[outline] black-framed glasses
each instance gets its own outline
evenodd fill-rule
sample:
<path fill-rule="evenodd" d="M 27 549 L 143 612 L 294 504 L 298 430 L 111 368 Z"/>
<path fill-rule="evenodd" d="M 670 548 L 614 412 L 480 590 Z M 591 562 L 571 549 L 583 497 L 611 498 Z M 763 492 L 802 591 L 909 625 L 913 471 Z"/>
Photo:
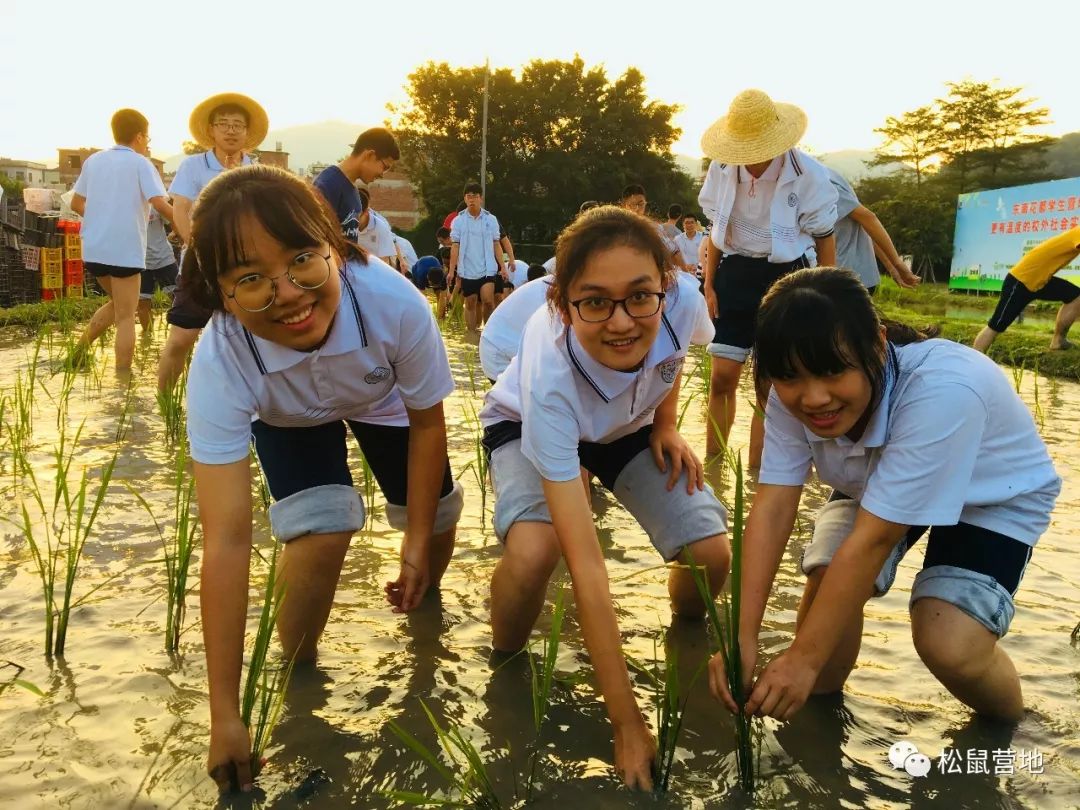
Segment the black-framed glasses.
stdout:
<path fill-rule="evenodd" d="M 598 323 L 611 319 L 617 305 L 621 305 L 626 313 L 632 318 L 639 319 L 650 317 L 658 312 L 666 295 L 662 292 L 638 291 L 622 299 L 594 296 L 587 297 L 568 302 L 576 309 L 583 322 Z"/>
<path fill-rule="evenodd" d="M 233 299 L 238 306 L 248 312 L 255 313 L 264 311 L 271 307 L 276 299 L 277 283 L 282 277 L 287 277 L 291 283 L 304 290 L 315 290 L 324 285 L 329 278 L 331 270 L 329 252 L 326 256 L 313 252 L 305 252 L 296 256 L 284 273 L 274 277 L 253 273 L 244 276 L 236 282 L 231 293 L 226 293 L 226 297 Z"/>

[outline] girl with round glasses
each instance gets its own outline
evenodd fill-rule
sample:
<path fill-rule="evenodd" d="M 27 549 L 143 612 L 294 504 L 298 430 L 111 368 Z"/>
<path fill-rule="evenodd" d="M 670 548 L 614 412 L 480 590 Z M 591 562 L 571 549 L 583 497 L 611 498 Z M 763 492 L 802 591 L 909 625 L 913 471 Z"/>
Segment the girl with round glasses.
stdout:
<path fill-rule="evenodd" d="M 404 532 L 398 578 L 385 586 L 386 596 L 395 613 L 416 609 L 428 588 L 438 584 L 451 556 L 463 492 L 450 475 L 442 401 L 454 388 L 445 349 L 426 300 L 407 279 L 346 241 L 315 193 L 294 176 L 273 167 L 253 166 L 222 174 L 207 186 L 193 215 L 192 248 L 186 255 L 184 273 L 195 280 L 194 293 L 214 314 L 194 353 L 188 381 L 188 431 L 204 535 L 201 598 L 211 706 L 210 772 L 221 787 L 251 785 L 249 733 L 239 716 L 238 699 L 247 600 L 252 518 L 249 444 L 252 440 L 273 501 L 270 511 L 272 534 L 285 545 L 281 570 L 286 595 L 276 624 L 285 655 L 312 659 L 328 616 L 350 537 L 366 520 L 347 465 L 346 427 L 354 434 L 387 500 L 386 515 L 391 526 Z"/>
<path fill-rule="evenodd" d="M 707 569 L 711 585 L 718 591 L 727 575 L 730 557 L 724 509 L 704 482 L 702 464 L 675 428 L 681 370 L 690 343 L 707 344 L 714 331 L 693 277 L 673 272 L 655 225 L 634 212 L 607 206 L 585 212 L 559 236 L 556 252 L 557 273 L 549 292 L 549 305 L 536 312 L 525 327 L 519 352 L 488 394 L 481 415 L 496 497 L 494 527 L 504 547 L 491 584 L 491 615 L 494 649 L 510 653 L 523 647 L 543 605 L 548 580 L 561 555 L 571 574 L 584 637 L 614 730 L 616 768 L 630 787 L 651 788 L 650 766 L 656 749 L 631 690 L 603 556 L 587 496 L 580 482 L 581 466 L 596 476 L 637 519 L 664 560 L 695 561 Z M 688 570 L 672 570 L 668 585 L 674 613 L 700 617 L 705 610 Z"/>

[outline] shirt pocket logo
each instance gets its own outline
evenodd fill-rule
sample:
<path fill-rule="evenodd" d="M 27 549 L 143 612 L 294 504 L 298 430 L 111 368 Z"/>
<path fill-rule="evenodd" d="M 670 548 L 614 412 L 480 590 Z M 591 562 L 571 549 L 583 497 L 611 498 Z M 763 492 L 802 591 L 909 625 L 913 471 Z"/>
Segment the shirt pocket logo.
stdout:
<path fill-rule="evenodd" d="M 788 195 L 787 199 L 787 203 L 789 207 L 795 208 L 798 203 L 798 195 L 793 192 Z"/>
<path fill-rule="evenodd" d="M 661 377 L 665 383 L 669 384 L 673 383 L 684 362 L 683 358 L 677 358 L 664 362 L 660 367 Z"/>
<path fill-rule="evenodd" d="M 391 373 L 390 369 L 381 366 L 364 376 L 364 381 L 367 383 L 373 385 L 377 384 L 387 379 Z"/>

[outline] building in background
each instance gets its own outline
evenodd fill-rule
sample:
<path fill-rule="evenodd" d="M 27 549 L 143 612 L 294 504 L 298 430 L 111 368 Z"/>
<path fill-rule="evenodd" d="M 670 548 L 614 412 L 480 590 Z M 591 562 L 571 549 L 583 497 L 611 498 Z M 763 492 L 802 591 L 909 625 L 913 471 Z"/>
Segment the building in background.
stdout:
<path fill-rule="evenodd" d="M 0 157 L 0 173 L 15 181 L 23 183 L 27 187 L 40 187 L 48 184 L 48 175 L 50 171 L 45 164 L 29 161 Z"/>
<path fill-rule="evenodd" d="M 283 151 L 281 142 L 277 140 L 274 151 L 266 150 L 254 150 L 254 154 L 258 163 L 265 165 L 272 165 L 287 171 L 289 170 L 289 152 Z"/>
<path fill-rule="evenodd" d="M 49 171 L 59 173 L 55 180 L 66 189 L 70 189 L 74 184 L 80 174 L 85 160 L 91 155 L 101 150 L 97 148 L 80 148 L 76 149 L 60 148 L 58 152 L 58 169 Z M 164 169 L 164 161 L 150 156 L 150 161 L 161 174 Z"/>
<path fill-rule="evenodd" d="M 367 187 L 371 195 L 371 206 L 388 220 L 392 226 L 401 230 L 410 230 L 416 227 L 423 215 L 420 199 L 405 169 L 400 163 Z"/>

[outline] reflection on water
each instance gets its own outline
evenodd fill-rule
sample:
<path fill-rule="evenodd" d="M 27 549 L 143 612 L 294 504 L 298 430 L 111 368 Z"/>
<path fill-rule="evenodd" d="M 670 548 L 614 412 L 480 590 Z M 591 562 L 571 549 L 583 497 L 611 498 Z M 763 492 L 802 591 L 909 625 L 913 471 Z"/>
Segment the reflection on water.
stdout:
<path fill-rule="evenodd" d="M 610 729 L 589 677 L 588 661 L 573 608 L 567 614 L 547 725 L 535 740 L 527 659 L 490 660 L 486 588 L 499 551 L 491 533 L 490 494 L 485 513 L 468 463 L 475 455 L 466 402 L 478 402 L 485 389 L 473 346 L 451 336 L 448 342 L 459 391 L 446 404 L 452 464 L 468 492 L 455 558 L 438 595 L 409 617 L 392 616 L 384 604 L 381 584 L 394 577 L 397 537 L 380 518 L 353 541 L 318 665 L 297 671 L 252 807 L 387 807 L 389 789 L 434 792 L 443 787 L 437 774 L 403 746 L 387 727 L 391 719 L 434 749 L 439 745 L 420 703 L 422 697 L 440 724 L 455 723 L 486 758 L 496 789 L 507 799 L 523 789 L 530 750 L 542 751 L 535 775 L 536 807 L 750 807 L 736 786 L 732 725 L 699 678 L 691 689 L 669 797 L 630 796 L 612 777 Z M 163 335 L 159 332 L 140 345 L 128 426 L 119 443 L 120 461 L 76 586 L 77 595 L 102 586 L 72 617 L 66 658 L 49 664 L 42 654 L 43 616 L 40 584 L 17 522 L 21 500 L 5 435 L 0 443 L 0 659 L 17 662 L 46 698 L 13 688 L 0 695 L 0 804 L 13 807 L 215 807 L 219 798 L 203 770 L 208 731 L 205 669 L 194 592 L 179 656 L 163 652 L 165 575 L 158 530 L 125 482 L 132 484 L 166 526 L 172 511 L 171 458 L 153 396 L 154 363 Z M 1021 673 L 1029 715 L 1014 730 L 976 721 L 925 671 L 911 644 L 906 598 L 921 561 L 917 554 L 904 561 L 892 592 L 867 606 L 863 652 L 843 696 L 814 698 L 790 724 L 767 723 L 760 760 L 761 788 L 753 806 L 804 808 L 865 807 L 1064 807 L 1080 805 L 1080 650 L 1068 637 L 1080 616 L 1080 562 L 1074 546 L 1080 512 L 1080 477 L 1076 473 L 1080 385 L 1034 377 L 1029 371 L 1019 382 L 1065 482 L 1051 528 L 1036 550 L 1018 597 L 1017 617 L 1004 644 Z M 608 494 L 598 490 L 594 498 L 627 652 L 648 662 L 661 634 L 678 653 L 685 683 L 690 683 L 708 648 L 701 625 L 671 622 L 663 570 L 645 535 Z M 100 352 L 93 370 L 75 378 L 66 418 L 73 427 L 86 420 L 74 467 L 97 466 L 113 454 L 127 393 Z M 938 773 L 915 779 L 887 762 L 888 748 L 907 739 L 936 763 L 943 749 L 1040 751 L 1044 773 Z M 803 582 L 796 562 L 825 489 L 808 485 L 796 534 L 785 554 L 762 633 L 763 654 L 772 654 L 789 644 Z M 30 463 L 42 480 L 50 479 L 63 375 L 51 375 L 63 341 L 43 344 Z M 0 334 L 0 386 L 9 396 L 33 349 L 30 335 L 9 329 Z M 699 449 L 703 444 L 701 381 L 690 362 L 683 396 L 694 397 L 683 428 Z M 734 444 L 746 445 L 748 407 L 737 419 Z M 635 676 L 641 706 L 650 706 L 649 684 Z M 259 517 L 255 542 L 267 547 L 266 519 Z M 255 565 L 252 595 L 260 593 L 264 571 Z M 730 498 L 730 482 L 713 475 L 714 484 Z M 547 633 L 550 612 L 545 610 L 536 633 Z M 352 451 L 354 477 L 362 479 L 356 449 Z M 569 580 L 561 567 L 552 588 Z"/>

